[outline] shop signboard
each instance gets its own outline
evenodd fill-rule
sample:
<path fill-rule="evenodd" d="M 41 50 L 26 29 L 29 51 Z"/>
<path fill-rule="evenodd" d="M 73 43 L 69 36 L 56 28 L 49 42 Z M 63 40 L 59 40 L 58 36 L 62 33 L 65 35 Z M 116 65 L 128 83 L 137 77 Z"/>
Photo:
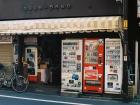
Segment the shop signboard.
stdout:
<path fill-rule="evenodd" d="M 30 36 L 26 37 L 24 39 L 24 44 L 27 45 L 37 45 L 37 37 L 33 37 Z"/>
<path fill-rule="evenodd" d="M 0 44 L 3 43 L 3 44 L 6 43 L 12 43 L 12 37 L 11 36 L 7 36 L 3 35 L 5 36 L 1 35 L 0 36 Z"/>
<path fill-rule="evenodd" d="M 50 19 L 43 19 L 25 20 L 19 20 L 5 21 L 1 21 L 0 24 L 0 34 L 23 34 L 30 35 L 35 34 L 33 35 L 43 34 L 47 33 L 48 34 L 54 33 L 75 32 L 98 31 L 119 31 L 122 27 L 122 20 L 120 16 L 107 16 L 103 17 L 86 17 L 72 18 L 68 18 Z"/>

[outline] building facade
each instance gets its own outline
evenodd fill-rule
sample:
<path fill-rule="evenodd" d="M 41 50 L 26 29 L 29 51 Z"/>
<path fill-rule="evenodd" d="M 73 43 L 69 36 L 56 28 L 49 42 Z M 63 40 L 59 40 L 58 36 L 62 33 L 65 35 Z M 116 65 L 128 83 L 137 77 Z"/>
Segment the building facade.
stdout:
<path fill-rule="evenodd" d="M 6 1 L 0 0 L 0 58 L 0 63 L 6 66 L 13 62 L 19 63 L 19 69 L 21 73 L 29 73 L 28 77 L 29 81 L 37 82 L 38 81 L 57 84 L 61 88 L 61 92 L 68 92 L 84 93 L 115 94 L 119 94 L 123 95 L 128 96 L 129 85 L 128 62 L 128 33 L 127 29 L 128 24 L 127 11 L 127 0 L 75 0 L 34 0 L 20 0 Z M 50 68 L 53 67 L 51 70 L 46 68 Z M 24 65 L 27 64 L 27 67 Z"/>

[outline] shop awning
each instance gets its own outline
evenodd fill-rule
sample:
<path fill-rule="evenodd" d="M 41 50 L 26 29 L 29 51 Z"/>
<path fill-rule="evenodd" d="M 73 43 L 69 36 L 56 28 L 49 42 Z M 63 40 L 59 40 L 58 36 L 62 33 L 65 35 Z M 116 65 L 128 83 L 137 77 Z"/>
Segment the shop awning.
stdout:
<path fill-rule="evenodd" d="M 68 33 L 85 32 L 103 31 L 115 31 L 115 32 L 120 30 L 121 28 L 122 30 L 122 20 L 120 16 L 112 16 L 110 17 L 91 17 L 73 18 L 67 18 L 49 19 L 45 19 L 27 20 L 20 20 L 4 21 L 0 21 L 0 32 L 1 36 L 3 34 L 35 34 L 42 33 L 40 34 L 49 33 L 47 34 L 52 33 Z"/>

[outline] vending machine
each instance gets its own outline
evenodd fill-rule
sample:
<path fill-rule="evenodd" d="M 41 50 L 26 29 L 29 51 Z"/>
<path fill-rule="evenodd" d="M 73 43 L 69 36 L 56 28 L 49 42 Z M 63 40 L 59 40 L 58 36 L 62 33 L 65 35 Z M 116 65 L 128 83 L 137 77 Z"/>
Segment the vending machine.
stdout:
<path fill-rule="evenodd" d="M 121 39 L 111 39 L 107 38 L 106 40 L 105 38 L 105 93 L 117 94 L 121 94 L 122 88 L 122 84 L 123 68 L 123 56 L 122 58 L 123 54 L 122 49 Z"/>
<path fill-rule="evenodd" d="M 29 81 L 37 81 L 37 71 L 38 67 L 37 62 L 37 47 L 26 47 L 25 50 L 25 59 L 27 63 L 27 67 L 28 77 Z"/>
<path fill-rule="evenodd" d="M 83 67 L 84 65 L 83 78 L 83 92 L 88 93 L 103 93 L 104 77 L 104 40 L 102 39 L 84 39 L 84 58 L 83 62 L 84 60 Z"/>
<path fill-rule="evenodd" d="M 61 92 L 82 92 L 82 47 L 83 41 L 81 40 L 62 40 L 62 57 L 61 70 L 62 68 L 61 73 Z"/>

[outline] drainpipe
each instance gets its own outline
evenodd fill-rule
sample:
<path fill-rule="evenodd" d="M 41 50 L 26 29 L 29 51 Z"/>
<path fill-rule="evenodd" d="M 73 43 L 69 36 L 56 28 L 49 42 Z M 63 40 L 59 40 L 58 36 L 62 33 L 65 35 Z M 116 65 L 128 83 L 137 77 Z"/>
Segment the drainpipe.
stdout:
<path fill-rule="evenodd" d="M 122 30 L 124 35 L 123 35 L 122 39 L 123 37 L 122 41 L 123 47 L 123 84 L 122 89 L 123 87 L 123 92 L 124 98 L 127 98 L 128 96 L 128 0 L 122 0 L 123 8 L 123 17 L 122 15 L 123 21 L 123 30 Z"/>
<path fill-rule="evenodd" d="M 138 41 L 135 41 L 135 81 L 134 92 L 135 96 L 137 96 L 139 92 L 138 90 L 139 88 L 138 89 L 139 85 L 139 74 L 138 61 L 138 56 L 139 58 L 138 51 Z"/>

